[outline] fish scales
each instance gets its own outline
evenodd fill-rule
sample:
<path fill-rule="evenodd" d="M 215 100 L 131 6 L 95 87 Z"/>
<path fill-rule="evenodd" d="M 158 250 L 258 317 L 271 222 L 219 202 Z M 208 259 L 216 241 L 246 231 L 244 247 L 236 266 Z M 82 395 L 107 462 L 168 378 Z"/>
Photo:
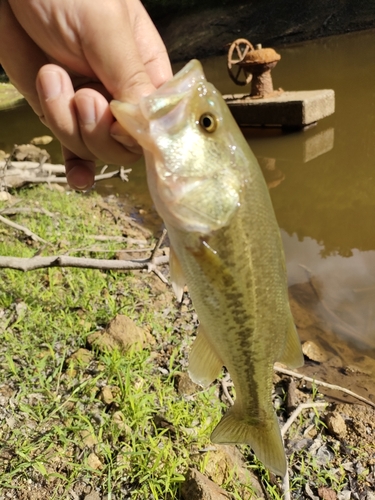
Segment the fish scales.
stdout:
<path fill-rule="evenodd" d="M 302 365 L 303 357 L 288 303 L 285 265 L 280 235 L 267 188 L 258 164 L 219 93 L 206 80 L 199 62 L 192 61 L 151 96 L 144 97 L 138 106 L 113 101 L 110 106 L 116 118 L 125 129 L 138 140 L 145 152 L 149 188 L 155 205 L 168 230 L 171 246 L 170 268 L 172 281 L 177 297 L 181 299 L 185 282 L 188 287 L 200 324 L 189 358 L 189 373 L 193 380 L 205 386 L 215 380 L 224 366 L 229 370 L 236 392 L 235 402 L 213 431 L 211 438 L 215 443 L 245 443 L 251 446 L 259 459 L 276 474 L 285 475 L 286 460 L 277 419 L 271 404 L 273 363 L 279 360 L 292 367 Z"/>

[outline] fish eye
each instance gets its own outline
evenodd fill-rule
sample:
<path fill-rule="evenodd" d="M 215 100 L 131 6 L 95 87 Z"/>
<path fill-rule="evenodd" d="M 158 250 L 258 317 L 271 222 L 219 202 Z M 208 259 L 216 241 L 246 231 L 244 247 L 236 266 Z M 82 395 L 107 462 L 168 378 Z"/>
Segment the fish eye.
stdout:
<path fill-rule="evenodd" d="M 200 116 L 199 121 L 199 123 L 202 128 L 207 132 L 211 133 L 215 131 L 217 129 L 217 125 L 218 125 L 217 119 L 213 114 L 209 113 L 204 113 Z"/>

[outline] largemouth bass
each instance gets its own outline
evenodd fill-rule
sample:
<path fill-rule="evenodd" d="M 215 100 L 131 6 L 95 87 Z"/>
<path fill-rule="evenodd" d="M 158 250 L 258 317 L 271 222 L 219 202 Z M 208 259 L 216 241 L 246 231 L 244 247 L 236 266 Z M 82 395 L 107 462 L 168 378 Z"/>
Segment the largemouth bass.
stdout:
<path fill-rule="evenodd" d="M 286 460 L 280 430 L 271 400 L 273 364 L 278 361 L 292 367 L 303 365 L 303 356 L 288 303 L 285 263 L 279 230 L 265 181 L 255 158 L 219 92 L 206 80 L 200 62 L 193 60 L 154 93 L 141 99 L 139 105 L 111 101 L 111 108 L 116 119 L 142 146 L 145 154 L 149 189 L 156 208 L 167 228 L 171 244 L 170 265 L 172 283 L 178 299 L 182 299 L 183 287 L 187 284 L 200 324 L 189 358 L 189 372 L 193 381 L 205 387 L 216 379 L 225 365 L 230 374 L 236 390 L 235 402 L 213 431 L 211 438 L 214 443 L 245 443 L 250 445 L 259 459 L 274 473 L 285 476 Z"/>

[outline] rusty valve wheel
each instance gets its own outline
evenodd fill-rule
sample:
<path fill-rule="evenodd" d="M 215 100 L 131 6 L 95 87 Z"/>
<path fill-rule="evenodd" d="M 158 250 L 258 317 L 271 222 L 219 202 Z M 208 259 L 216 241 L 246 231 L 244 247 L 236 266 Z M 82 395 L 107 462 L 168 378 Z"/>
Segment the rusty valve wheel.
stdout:
<path fill-rule="evenodd" d="M 229 75 L 234 82 L 239 85 L 243 86 L 250 83 L 252 78 L 252 74 L 246 69 L 246 57 L 249 51 L 255 50 L 254 48 L 248 40 L 240 38 L 234 41 L 231 45 L 228 52 L 228 69 Z"/>

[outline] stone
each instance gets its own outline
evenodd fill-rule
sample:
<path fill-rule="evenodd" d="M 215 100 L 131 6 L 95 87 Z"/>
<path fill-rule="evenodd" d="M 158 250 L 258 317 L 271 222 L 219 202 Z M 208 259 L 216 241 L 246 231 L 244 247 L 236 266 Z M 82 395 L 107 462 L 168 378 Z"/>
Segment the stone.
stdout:
<path fill-rule="evenodd" d="M 5 191 L 1 191 L 0 194 L 0 201 L 11 201 L 13 197 L 12 196 L 11 194 Z"/>
<path fill-rule="evenodd" d="M 86 447 L 90 449 L 97 445 L 98 444 L 98 440 L 94 433 L 89 430 L 84 430 L 80 431 L 81 443 L 82 448 Z"/>
<path fill-rule="evenodd" d="M 88 457 L 87 458 L 87 465 L 93 469 L 95 470 L 99 470 L 103 468 L 103 465 L 98 456 L 94 453 L 90 453 Z"/>
<path fill-rule="evenodd" d="M 121 431 L 125 434 L 130 436 L 132 434 L 132 430 L 130 426 L 125 422 L 125 418 L 122 412 L 120 411 L 116 411 L 112 416 L 112 421 L 115 426 Z"/>
<path fill-rule="evenodd" d="M 101 497 L 99 493 L 95 491 L 94 491 L 92 492 L 91 492 L 83 498 L 85 499 L 83 500 L 101 500 Z"/>
<path fill-rule="evenodd" d="M 109 405 L 113 402 L 114 398 L 111 387 L 110 386 L 106 386 L 101 389 L 101 391 L 100 398 L 105 405 Z"/>
<path fill-rule="evenodd" d="M 208 451 L 207 464 L 204 471 L 205 475 L 215 483 L 220 486 L 228 482 L 234 475 L 244 487 L 242 492 L 242 500 L 246 500 L 251 498 L 251 494 L 249 490 L 251 489 L 256 491 L 258 499 L 264 498 L 261 492 L 262 490 L 260 483 L 254 475 L 246 468 L 245 461 L 241 453 L 235 446 L 227 445 L 215 445 L 215 451 Z"/>
<path fill-rule="evenodd" d="M 337 498 L 336 492 L 331 489 L 326 487 L 321 487 L 319 488 L 318 489 L 318 495 L 320 499 L 327 500 L 336 500 Z"/>
<path fill-rule="evenodd" d="M 177 387 L 177 391 L 179 395 L 188 396 L 193 394 L 199 391 L 200 390 L 200 386 L 192 381 L 188 373 L 184 372 L 176 376 Z"/>
<path fill-rule="evenodd" d="M 131 319 L 124 315 L 117 315 L 109 324 L 106 330 L 95 332 L 88 336 L 88 343 L 92 346 L 94 346 L 100 350 L 104 350 L 111 351 L 117 348 L 121 351 L 124 352 L 133 347 L 137 350 L 141 350 L 145 346 L 147 335 L 145 331 L 134 323 Z"/>
<path fill-rule="evenodd" d="M 67 375 L 73 378 L 77 375 L 77 368 L 86 368 L 90 363 L 94 357 L 92 352 L 84 348 L 80 348 L 75 352 L 66 360 L 67 367 Z"/>
<path fill-rule="evenodd" d="M 50 157 L 49 153 L 45 150 L 37 147 L 37 146 L 30 144 L 17 145 L 14 150 L 12 155 L 12 159 L 19 161 L 26 161 L 39 162 L 43 161 L 50 162 Z"/>
<path fill-rule="evenodd" d="M 193 468 L 187 472 L 186 479 L 182 486 L 182 496 L 184 500 L 229 500 L 232 496 L 197 470 Z"/>
<path fill-rule="evenodd" d="M 346 424 L 343 418 L 339 412 L 333 411 L 335 412 L 330 412 L 326 414 L 325 420 L 328 430 L 331 434 L 339 438 L 345 437 L 347 433 L 347 429 Z"/>
<path fill-rule="evenodd" d="M 327 361 L 328 357 L 324 350 L 319 347 L 315 342 L 308 340 L 302 344 L 302 351 L 305 356 L 309 359 L 316 362 L 323 363 Z"/>
<path fill-rule="evenodd" d="M 54 138 L 48 135 L 43 135 L 45 136 L 41 136 L 33 138 L 30 142 L 32 144 L 37 146 L 40 145 L 46 145 L 52 142 Z"/>

